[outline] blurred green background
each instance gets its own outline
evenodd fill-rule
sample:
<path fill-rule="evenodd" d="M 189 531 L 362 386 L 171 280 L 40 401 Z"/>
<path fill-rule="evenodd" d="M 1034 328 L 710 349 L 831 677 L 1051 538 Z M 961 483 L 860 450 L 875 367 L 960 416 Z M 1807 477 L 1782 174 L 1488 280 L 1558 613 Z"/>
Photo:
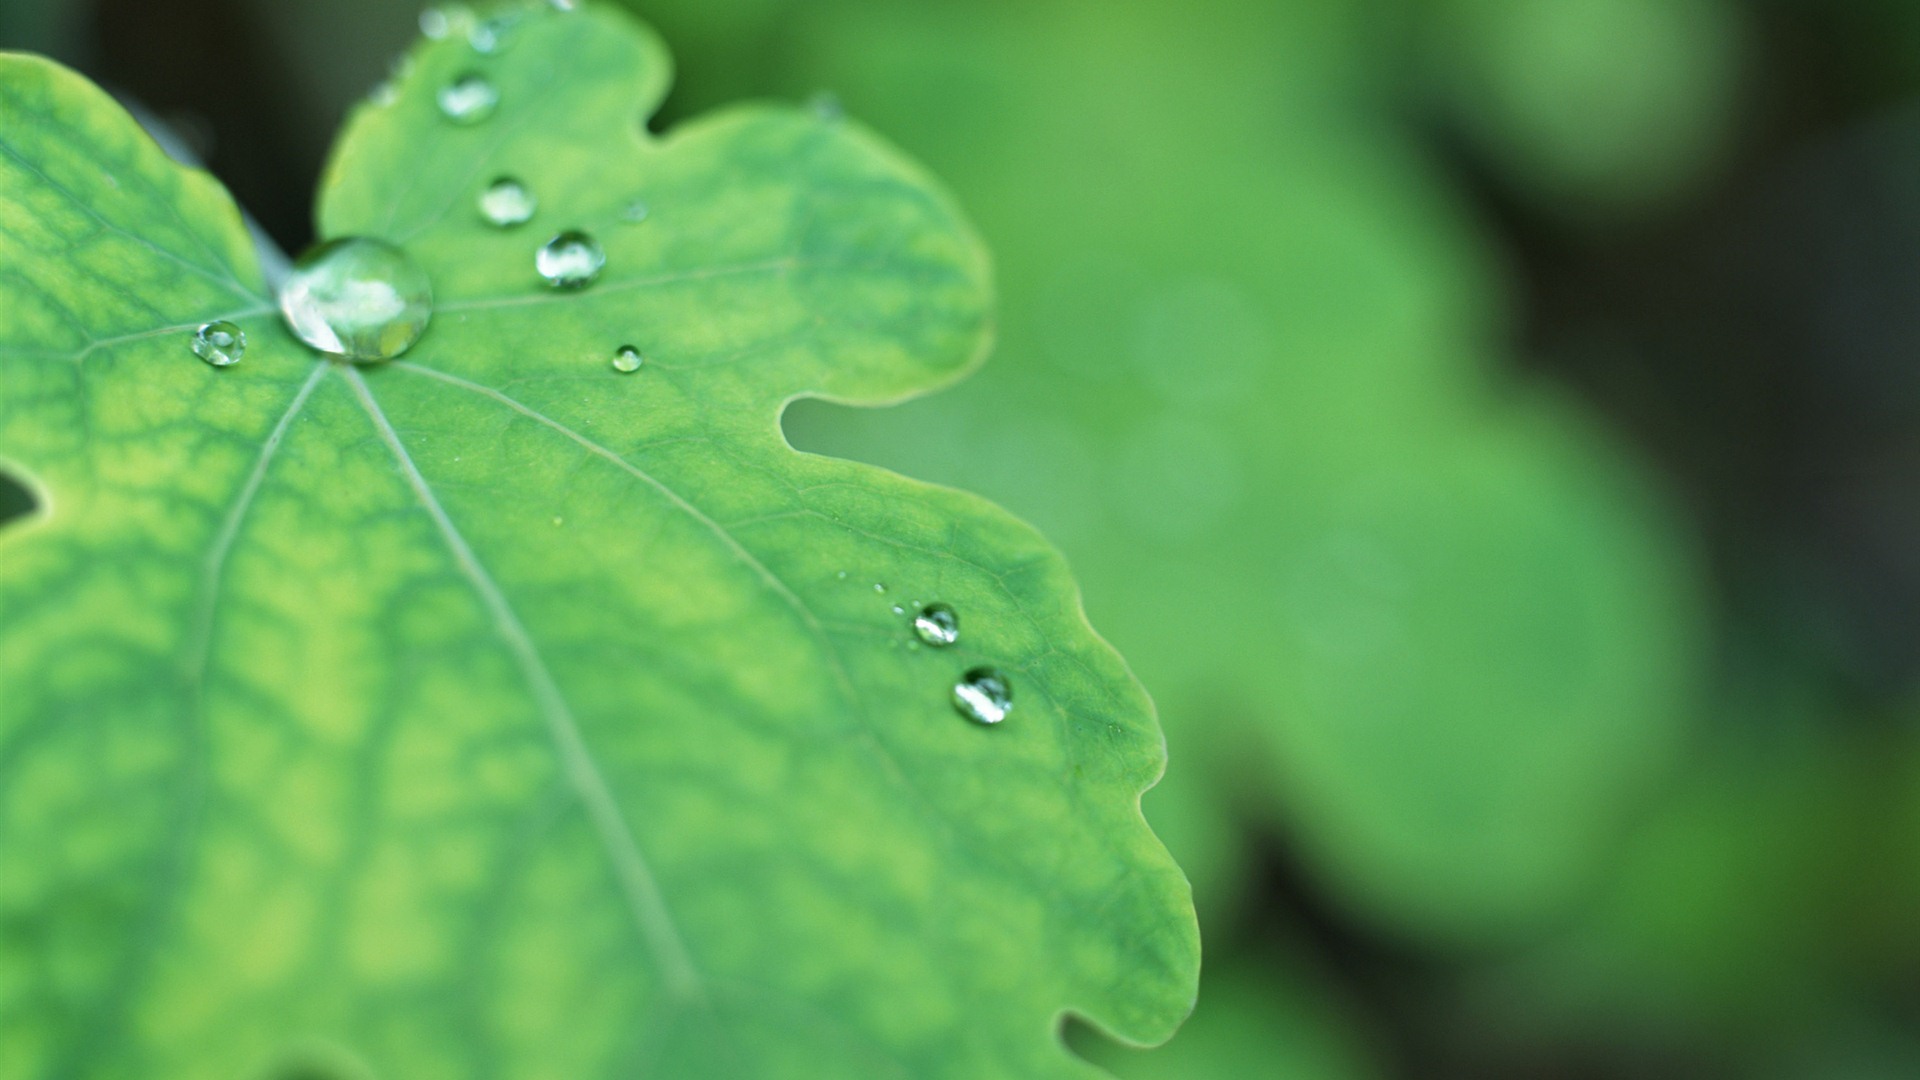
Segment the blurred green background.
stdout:
<path fill-rule="evenodd" d="M 1161 706 L 1173 763 L 1144 810 L 1192 877 L 1208 953 L 1197 1015 L 1168 1048 L 1134 1052 L 1073 1028 L 1075 1044 L 1125 1078 L 1902 1078 L 1920 1076 L 1920 148 L 1920 4 L 1876 0 L 626 0 L 669 39 L 681 74 L 658 126 L 748 97 L 839 109 L 909 150 L 954 188 L 995 251 L 1001 291 L 1000 343 L 987 369 L 957 389 L 886 411 L 799 402 L 786 420 L 794 443 L 985 493 L 1042 527 L 1075 563 L 1093 623 L 1125 653 Z M 379 0 L 0 0 L 0 45 L 55 54 L 164 118 L 287 248 L 310 241 L 309 197 L 334 126 L 417 32 L 417 8 Z"/>

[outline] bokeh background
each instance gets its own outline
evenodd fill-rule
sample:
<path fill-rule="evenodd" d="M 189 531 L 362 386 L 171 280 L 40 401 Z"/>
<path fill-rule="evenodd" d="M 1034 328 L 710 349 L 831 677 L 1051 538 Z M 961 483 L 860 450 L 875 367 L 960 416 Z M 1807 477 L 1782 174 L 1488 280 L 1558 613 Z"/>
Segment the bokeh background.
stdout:
<path fill-rule="evenodd" d="M 1076 1045 L 1124 1078 L 1720 1078 L 1871 1080 L 1920 1077 L 1920 3 L 1882 0 L 623 0 L 667 36 L 681 75 L 656 128 L 746 98 L 841 111 L 906 148 L 951 185 L 994 249 L 1001 287 L 1000 343 L 987 369 L 957 389 L 886 411 L 800 402 L 786 420 L 794 443 L 985 493 L 1040 526 L 1073 560 L 1092 620 L 1127 656 L 1160 705 L 1173 765 L 1144 808 L 1192 878 L 1208 951 L 1197 1015 L 1168 1048 L 1131 1051 L 1070 1027 Z M 0 0 L 0 46 L 50 52 L 164 119 L 286 248 L 311 241 L 310 196 L 334 127 L 417 33 L 417 8 L 384 0 Z"/>

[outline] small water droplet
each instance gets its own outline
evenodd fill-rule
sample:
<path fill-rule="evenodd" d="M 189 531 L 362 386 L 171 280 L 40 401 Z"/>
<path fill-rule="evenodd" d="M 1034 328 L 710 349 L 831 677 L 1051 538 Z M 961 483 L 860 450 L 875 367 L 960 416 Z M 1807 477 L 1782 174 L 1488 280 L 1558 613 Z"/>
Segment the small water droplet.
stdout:
<path fill-rule="evenodd" d="M 882 583 L 876 582 L 873 586 L 873 590 L 878 594 L 884 594 L 886 591 L 886 586 Z"/>
<path fill-rule="evenodd" d="M 467 35 L 469 44 L 477 53 L 494 55 L 505 51 L 510 44 L 521 22 L 531 12 L 509 9 L 476 22 L 469 30 Z"/>
<path fill-rule="evenodd" d="M 225 321 L 214 321 L 200 326 L 194 335 L 191 344 L 192 351 L 204 361 L 215 367 L 225 367 L 239 362 L 245 354 L 247 345 L 245 333 L 235 324 Z"/>
<path fill-rule="evenodd" d="M 402 354 L 423 334 L 432 316 L 431 285 L 423 270 L 401 249 L 385 242 L 367 238 L 345 238 L 318 245 L 296 261 L 281 289 L 280 306 L 284 319 L 298 338 L 319 351 L 357 361 L 387 360 Z"/>
<path fill-rule="evenodd" d="M 643 200 L 636 199 L 630 202 L 622 211 L 622 219 L 629 223 L 639 223 L 645 221 L 650 216 L 650 205 Z"/>
<path fill-rule="evenodd" d="M 838 96 L 832 92 L 823 90 L 815 93 L 808 100 L 807 107 L 817 119 L 830 124 L 841 122 L 845 116 L 844 106 Z"/>
<path fill-rule="evenodd" d="M 612 363 L 613 368 L 617 371 L 623 373 L 631 373 L 639 370 L 643 363 L 644 358 L 638 349 L 630 345 L 624 345 L 617 350 Z"/>
<path fill-rule="evenodd" d="M 445 117 L 457 124 L 470 125 L 481 123 L 493 115 L 499 103 L 500 93 L 491 81 L 476 73 L 468 73 L 457 78 L 439 91 L 437 99 L 440 110 Z"/>
<path fill-rule="evenodd" d="M 913 623 L 914 632 L 920 640 L 931 646 L 944 647 L 954 644 L 959 638 L 959 620 L 956 610 L 942 602 L 929 605 L 915 616 Z"/>
<path fill-rule="evenodd" d="M 1002 722 L 1012 709 L 1012 688 L 1006 676 L 994 667 L 977 667 L 967 671 L 953 688 L 951 699 L 955 708 L 963 717 L 981 724 L 992 725 Z"/>
<path fill-rule="evenodd" d="M 549 3 L 552 8 L 563 13 L 570 13 L 578 11 L 580 6 L 580 0 L 549 0 Z"/>
<path fill-rule="evenodd" d="M 558 289 L 576 289 L 585 287 L 597 278 L 606 261 L 604 250 L 594 238 L 584 232 L 568 231 L 556 236 L 540 249 L 536 256 L 536 270 L 550 287 Z"/>
<path fill-rule="evenodd" d="M 444 7 L 431 7 L 422 11 L 419 17 L 419 24 L 422 34 L 431 40 L 440 40 L 446 38 L 451 31 L 454 20 L 454 14 Z"/>
<path fill-rule="evenodd" d="M 837 579 L 842 580 L 846 580 L 849 576 L 848 571 L 842 570 L 837 572 Z"/>
<path fill-rule="evenodd" d="M 538 207 L 538 199 L 529 188 L 517 179 L 509 176 L 503 176 L 496 179 L 482 191 L 478 203 L 481 215 L 489 223 L 501 229 L 511 228 L 525 223 L 533 217 Z"/>
<path fill-rule="evenodd" d="M 904 615 L 906 610 L 902 605 L 896 604 L 891 606 L 891 611 L 896 615 Z"/>
<path fill-rule="evenodd" d="M 369 96 L 369 100 L 373 105 L 383 108 L 390 107 L 399 101 L 399 90 L 393 81 L 389 80 L 381 83 L 372 90 Z"/>

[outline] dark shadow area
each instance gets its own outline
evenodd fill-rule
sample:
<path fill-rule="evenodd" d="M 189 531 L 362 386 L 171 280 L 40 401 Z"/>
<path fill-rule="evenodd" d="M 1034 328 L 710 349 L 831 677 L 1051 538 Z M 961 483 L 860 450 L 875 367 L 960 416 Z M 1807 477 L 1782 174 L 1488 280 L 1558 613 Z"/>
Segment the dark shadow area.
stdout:
<path fill-rule="evenodd" d="M 256 19 L 253 6 L 233 0 L 210 0 L 157 4 L 134 0 L 96 0 L 91 15 L 90 49 L 80 57 L 87 73 L 109 89 L 137 100 L 180 135 L 243 206 L 286 251 L 299 252 L 313 242 L 312 197 L 333 132 L 308 130 L 298 122 L 303 106 L 286 73 L 288 60 Z"/>
<path fill-rule="evenodd" d="M 1597 405 L 1662 468 L 1705 535 L 1725 648 L 1802 670 L 1855 712 L 1872 712 L 1904 701 L 1920 681 L 1920 488 L 1912 483 L 1920 460 L 1920 242 L 1920 107 L 1883 52 L 1889 47 L 1871 20 L 1813 5 L 1755 5 L 1763 85 L 1751 107 L 1741 152 L 1715 185 L 1673 211 L 1629 228 L 1583 231 L 1536 216 L 1443 130 L 1435 138 L 1521 267 L 1523 355 Z"/>
<path fill-rule="evenodd" d="M 18 478 L 4 471 L 0 471 L 0 530 L 23 520 L 39 509 L 39 502 L 33 491 Z"/>

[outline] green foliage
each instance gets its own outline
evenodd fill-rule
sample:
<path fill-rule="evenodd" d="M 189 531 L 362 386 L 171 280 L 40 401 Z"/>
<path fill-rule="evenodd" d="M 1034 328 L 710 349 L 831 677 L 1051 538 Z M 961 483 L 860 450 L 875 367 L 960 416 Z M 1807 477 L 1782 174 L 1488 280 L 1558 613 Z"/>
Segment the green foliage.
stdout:
<path fill-rule="evenodd" d="M 0 458 L 39 494 L 40 510 L 0 540 L 0 1076 L 1029 1077 L 1090 1075 L 1055 1032 L 1068 1009 L 1128 1041 L 1164 1039 L 1191 1004 L 1198 948 L 1184 881 L 1139 816 L 1138 797 L 1163 765 L 1149 701 L 1084 619 L 1063 562 L 1034 532 L 976 498 L 788 448 L 777 418 L 796 395 L 879 404 L 956 379 L 981 357 L 988 324 L 986 259 L 967 224 L 925 175 L 855 125 L 786 108 L 739 108 L 650 137 L 639 124 L 668 82 L 664 50 L 621 18 L 527 10 L 488 56 L 455 35 L 417 50 L 388 98 L 353 115 L 320 194 L 323 235 L 375 235 L 403 245 L 433 278 L 438 311 L 405 359 L 362 369 L 317 359 L 281 327 L 235 208 L 210 178 L 172 164 L 103 93 L 50 62 L 0 57 Z M 532 268 L 537 244 L 569 226 L 601 237 L 609 269 L 584 292 L 546 291 Z M 958 673 L 984 663 L 1011 674 L 1015 713 L 994 729 L 963 722 L 947 701 Z M 477 192 L 501 173 L 521 177 L 541 198 L 532 224 L 500 232 L 476 215 Z M 500 88 L 499 114 L 479 126 L 444 122 L 434 94 L 470 69 Z M 194 327 L 216 317 L 238 322 L 250 342 L 242 363 L 215 370 L 188 351 Z M 958 608 L 962 639 L 947 650 L 917 646 L 907 625 L 916 598 Z M 614 374 L 608 361 L 629 342 L 647 357 L 638 373 Z"/>
<path fill-rule="evenodd" d="M 1191 1080 L 1212 1077 L 1235 1077 L 1250 1080 L 1366 1080 L 1387 1075 L 1378 1055 L 1345 1009 L 1334 1006 L 1319 980 L 1300 963 L 1259 953 L 1232 958 L 1208 972 L 1205 990 L 1194 1015 L 1170 1046 L 1152 1051 L 1131 1050 L 1086 1040 L 1086 1052 L 1124 1080 Z"/>
<path fill-rule="evenodd" d="M 1366 95 L 1366 38 L 1326 7 L 1214 1 L 1204 11 L 1129 11 L 1126 18 L 1062 2 L 960 17 L 949 4 L 910 12 L 857 3 L 819 5 L 795 39 L 793 87 L 826 86 L 927 157 L 977 214 L 1000 262 L 1005 312 L 996 364 L 964 387 L 884 414 L 797 407 L 788 425 L 803 444 L 986 490 L 1035 521 L 1073 557 L 1095 615 L 1153 689 L 1168 727 L 1173 767 L 1145 804 L 1194 880 L 1204 920 L 1230 914 L 1246 845 L 1218 827 L 1237 814 L 1261 819 L 1298 844 L 1341 901 L 1390 931 L 1440 943 L 1511 940 L 1559 917 L 1599 872 L 1638 801 L 1671 766 L 1693 696 L 1696 619 L 1688 555 L 1641 473 L 1573 407 L 1537 388 L 1504 386 L 1499 278 L 1464 213 Z"/>
<path fill-rule="evenodd" d="M 1427 67 L 1448 113 L 1514 187 L 1526 194 L 1535 208 L 1555 216 L 1614 218 L 1669 201 L 1697 184 L 1731 141 L 1745 44 L 1740 10 L 1722 0 L 1422 0 L 1421 34 L 1430 42 Z"/>

